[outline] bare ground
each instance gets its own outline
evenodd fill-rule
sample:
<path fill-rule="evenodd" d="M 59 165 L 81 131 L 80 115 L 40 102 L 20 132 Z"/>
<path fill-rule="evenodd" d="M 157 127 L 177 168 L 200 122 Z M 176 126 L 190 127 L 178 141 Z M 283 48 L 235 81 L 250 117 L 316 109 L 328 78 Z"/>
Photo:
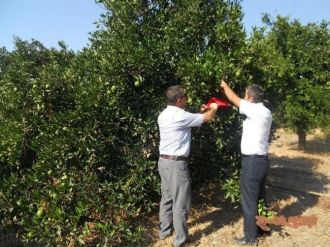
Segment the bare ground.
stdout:
<path fill-rule="evenodd" d="M 310 227 L 306 226 L 296 227 L 270 225 L 272 232 L 270 236 L 260 238 L 257 245 L 261 247 L 323 247 L 330 246 L 330 140 L 324 138 L 320 132 L 316 131 L 307 137 L 307 151 L 297 150 L 297 136 L 279 129 L 276 134 L 280 137 L 271 144 L 270 150 L 271 168 L 267 184 L 267 200 L 271 210 L 275 212 L 277 216 L 283 216 L 287 219 L 291 216 L 317 216 L 317 225 Z M 194 241 L 190 246 L 208 247 L 215 246 L 233 247 L 237 245 L 231 239 L 235 236 L 241 236 L 243 221 L 240 208 L 234 209 L 232 205 L 225 200 L 219 188 L 211 185 L 193 196 L 193 206 L 189 221 L 189 235 Z M 149 239 L 154 247 L 164 247 L 171 246 L 173 236 L 163 240 L 158 240 L 158 216 L 156 215 L 146 221 L 146 226 L 149 230 L 146 234 L 146 239 Z"/>

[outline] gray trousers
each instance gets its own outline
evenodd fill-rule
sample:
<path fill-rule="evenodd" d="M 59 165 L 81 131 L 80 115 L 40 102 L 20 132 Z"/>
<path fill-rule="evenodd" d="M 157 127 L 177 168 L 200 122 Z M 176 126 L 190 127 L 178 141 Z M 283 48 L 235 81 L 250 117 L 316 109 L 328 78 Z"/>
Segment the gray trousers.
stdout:
<path fill-rule="evenodd" d="M 160 222 L 160 238 L 162 239 L 171 234 L 174 228 L 176 234 L 173 243 L 176 247 L 182 246 L 186 242 L 188 235 L 187 219 L 190 211 L 191 201 L 191 190 L 189 169 L 186 161 L 177 161 L 159 158 L 158 165 L 159 172 L 161 179 L 161 192 L 162 196 L 160 204 L 160 210 L 159 214 Z"/>

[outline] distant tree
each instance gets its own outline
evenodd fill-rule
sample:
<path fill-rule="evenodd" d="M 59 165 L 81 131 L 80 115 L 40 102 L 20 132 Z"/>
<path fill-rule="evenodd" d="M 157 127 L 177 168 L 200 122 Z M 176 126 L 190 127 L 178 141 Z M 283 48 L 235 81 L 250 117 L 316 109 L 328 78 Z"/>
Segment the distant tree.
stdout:
<path fill-rule="evenodd" d="M 266 87 L 270 90 L 275 111 L 277 122 L 297 133 L 299 139 L 298 146 L 303 149 L 306 147 L 306 135 L 312 128 L 319 127 L 325 129 L 329 129 L 330 101 L 330 64 L 329 60 L 330 54 L 330 39 L 329 24 L 325 22 L 318 24 L 310 23 L 304 26 L 297 20 L 291 21 L 286 17 L 282 17 L 278 16 L 275 21 L 272 21 L 269 16 L 264 16 L 265 26 L 255 30 L 251 43 L 251 47 L 262 47 L 257 57 L 262 58 L 265 64 L 259 64 L 257 71 L 263 71 L 262 75 Z"/>
<path fill-rule="evenodd" d="M 5 47 L 1 47 L 3 48 L 0 48 L 0 79 L 2 79 L 3 74 L 4 74 L 7 67 L 9 63 L 10 52 L 7 51 Z"/>

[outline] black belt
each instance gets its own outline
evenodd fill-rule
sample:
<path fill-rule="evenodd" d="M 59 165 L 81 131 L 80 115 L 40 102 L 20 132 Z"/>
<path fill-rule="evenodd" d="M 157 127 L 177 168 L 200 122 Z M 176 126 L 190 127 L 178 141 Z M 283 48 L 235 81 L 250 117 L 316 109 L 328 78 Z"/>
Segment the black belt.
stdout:
<path fill-rule="evenodd" d="M 251 157 L 262 158 L 267 157 L 267 154 L 263 155 L 259 155 L 255 154 L 249 155 L 241 154 L 242 157 Z"/>
<path fill-rule="evenodd" d="M 160 157 L 166 159 L 178 161 L 186 161 L 188 158 L 184 156 L 180 156 L 170 155 L 160 154 Z"/>

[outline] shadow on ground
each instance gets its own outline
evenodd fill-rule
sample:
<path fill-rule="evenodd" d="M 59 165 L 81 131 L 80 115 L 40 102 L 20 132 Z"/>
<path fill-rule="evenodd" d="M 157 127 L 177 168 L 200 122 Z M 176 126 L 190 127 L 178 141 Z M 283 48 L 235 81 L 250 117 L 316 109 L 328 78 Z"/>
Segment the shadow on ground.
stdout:
<path fill-rule="evenodd" d="M 271 186 L 286 189 L 289 191 L 296 191 L 304 193 L 308 193 L 316 195 L 326 195 L 330 193 L 330 178 L 324 174 L 317 171 L 317 168 L 321 160 L 315 159 L 314 158 L 298 157 L 293 158 L 285 156 L 278 157 L 274 156 L 270 157 L 271 162 L 271 166 L 268 178 L 267 184 Z"/>
<path fill-rule="evenodd" d="M 195 200 L 194 206 L 193 204 L 194 209 L 191 216 L 193 220 L 190 221 L 189 227 L 196 225 L 201 225 L 206 224 L 207 226 L 201 230 L 195 231 L 191 236 L 193 240 L 198 240 L 214 232 L 227 225 L 232 224 L 237 221 L 241 218 L 241 211 L 237 204 L 236 207 L 227 200 L 229 199 L 224 199 L 224 195 L 220 188 L 220 185 L 214 184 L 210 184 L 208 188 L 202 189 L 193 197 L 195 197 L 194 202 Z M 205 214 L 206 211 L 210 212 Z M 211 207 L 214 210 L 210 210 Z"/>
<path fill-rule="evenodd" d="M 291 216 L 301 216 L 306 210 L 315 206 L 321 197 L 330 198 L 330 177 L 317 171 L 318 165 L 323 161 L 316 158 L 296 157 L 295 158 L 284 156 L 278 157 L 273 154 L 270 158 L 271 162 L 271 167 L 267 181 L 268 193 L 267 201 L 271 208 L 278 216 L 283 215 L 287 219 Z M 271 226 L 273 231 L 277 231 L 281 234 L 285 234 L 281 226 Z M 318 147 L 313 149 L 313 153 L 318 152 L 329 152 L 327 148 L 320 148 Z M 310 143 L 309 143 L 309 145 L 315 145 Z"/>

